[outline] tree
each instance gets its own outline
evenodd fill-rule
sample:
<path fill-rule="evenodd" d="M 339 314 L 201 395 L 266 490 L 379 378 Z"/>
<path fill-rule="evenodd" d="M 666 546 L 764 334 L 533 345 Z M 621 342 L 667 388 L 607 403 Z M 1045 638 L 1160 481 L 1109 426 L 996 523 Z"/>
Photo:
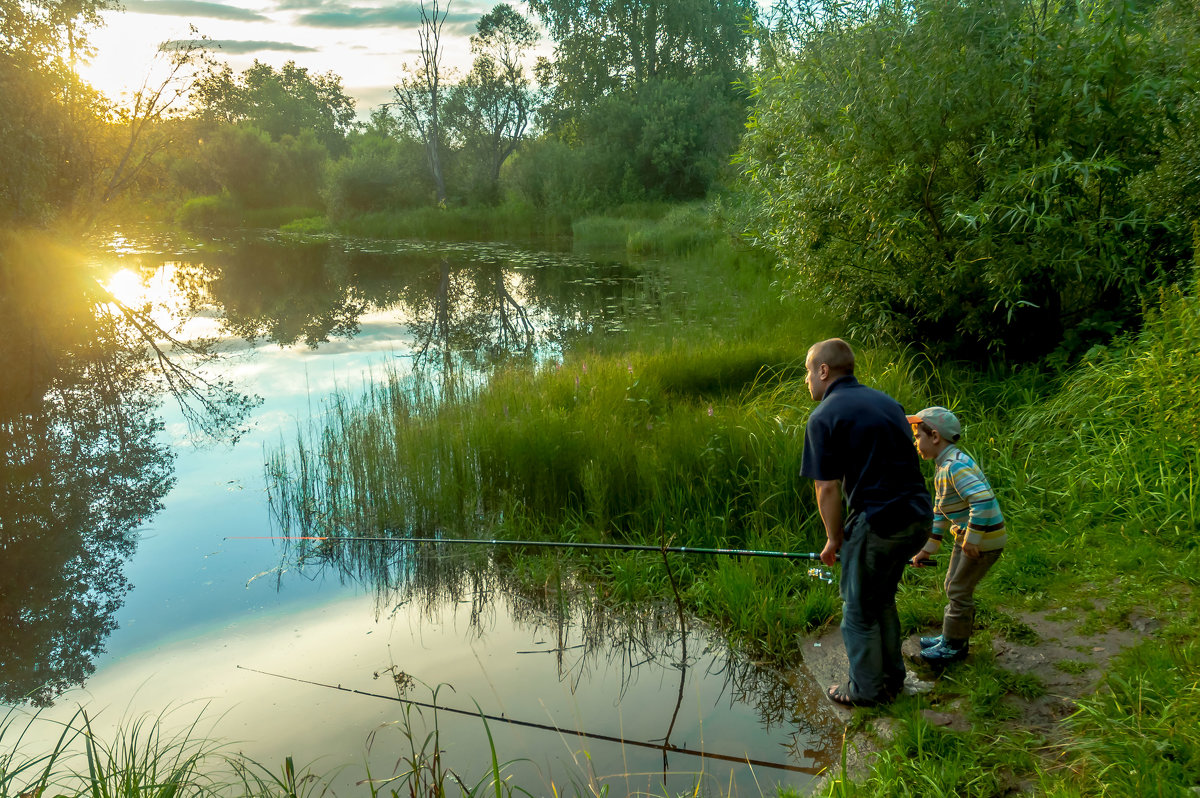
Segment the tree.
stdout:
<path fill-rule="evenodd" d="M 203 37 L 185 42 L 160 45 L 155 61 L 127 106 L 108 108 L 107 122 L 98 125 L 94 134 L 85 140 L 81 156 L 89 158 L 89 171 L 92 177 L 78 215 L 85 226 L 90 225 L 103 207 L 131 189 L 176 141 L 174 134 L 178 129 L 167 122 L 179 116 L 185 99 L 194 87 L 198 70 L 211 65 L 207 41 Z"/>
<path fill-rule="evenodd" d="M 923 0 L 908 5 L 852 4 L 849 15 L 818 14 L 788 42 L 780 42 L 756 84 L 756 107 L 740 157 L 752 201 L 751 238 L 777 253 L 793 287 L 814 293 L 842 314 L 858 334 L 884 333 L 936 343 L 967 355 L 985 348 L 1017 358 L 1038 357 L 1061 345 L 1064 357 L 1079 352 L 1137 320 L 1142 303 L 1184 270 L 1190 246 L 1129 188 L 1156 167 L 1176 115 L 1196 96 L 1195 67 L 1187 67 L 1195 40 L 1168 24 L 1172 8 L 1195 2 L 1145 4 L 1126 0 L 1030 3 L 1019 0 Z"/>
<path fill-rule="evenodd" d="M 447 117 L 467 154 L 473 156 L 481 172 L 482 194 L 492 200 L 497 194 L 501 167 L 522 141 L 530 122 L 535 98 L 523 65 L 523 57 L 541 36 L 532 24 L 507 4 L 499 4 L 477 21 L 477 34 L 471 37 L 471 48 L 476 57 L 471 71 L 462 82 L 451 88 L 447 105 Z"/>
<path fill-rule="evenodd" d="M 52 3 L 0 0 L 0 105 L 4 110 L 0 115 L 0 220 L 40 224 L 73 202 L 77 189 L 89 179 L 75 156 L 98 115 L 96 93 L 80 81 L 72 68 L 77 59 L 88 52 L 87 32 L 98 23 L 99 11 L 110 6 L 105 2 Z"/>
<path fill-rule="evenodd" d="M 573 118 L 578 112 L 613 92 L 634 89 L 654 79 L 687 80 L 697 75 L 713 75 L 728 84 L 745 77 L 752 43 L 748 32 L 758 11 L 754 0 L 630 0 L 618 3 L 607 0 L 531 0 L 530 7 L 541 19 L 556 44 L 555 57 L 547 76 L 553 84 L 552 103 L 560 117 Z"/>
<path fill-rule="evenodd" d="M 227 64 L 211 69 L 196 85 L 193 97 L 197 115 L 207 120 L 230 124 L 246 124 L 264 131 L 276 142 L 286 135 L 295 137 L 307 130 L 333 155 L 344 153 L 346 136 L 355 126 L 354 100 L 345 94 L 339 76 L 332 72 L 314 74 L 288 60 L 278 72 L 268 64 L 257 61 L 237 77 Z"/>
<path fill-rule="evenodd" d="M 443 7 L 440 0 L 433 0 L 429 7 L 421 0 L 420 6 L 421 26 L 418 32 L 419 44 L 419 58 L 415 64 L 405 65 L 405 73 L 394 87 L 395 103 L 402 123 L 411 129 L 425 144 L 427 160 L 433 180 L 438 204 L 444 204 L 446 199 L 446 186 L 443 174 L 442 153 L 443 145 L 442 116 L 445 99 L 443 86 L 441 33 L 450 5 L 450 0 Z"/>
<path fill-rule="evenodd" d="M 106 0 L 73 0 L 69 2 L 0 0 L 0 104 L 5 110 L 0 119 L 0 217 L 33 225 L 67 218 L 86 229 L 105 205 L 134 188 L 172 142 L 164 122 L 179 110 L 197 66 L 205 61 L 205 40 L 195 40 L 177 48 L 161 47 L 142 85 L 126 105 L 114 104 L 78 78 L 75 68 L 92 52 L 87 38 L 90 29 L 100 24 L 99 11 L 115 7 Z"/>

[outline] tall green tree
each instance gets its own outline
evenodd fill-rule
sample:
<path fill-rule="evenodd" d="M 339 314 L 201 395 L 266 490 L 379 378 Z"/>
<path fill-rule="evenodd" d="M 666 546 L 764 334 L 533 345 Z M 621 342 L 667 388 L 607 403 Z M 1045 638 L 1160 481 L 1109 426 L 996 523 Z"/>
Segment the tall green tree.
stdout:
<path fill-rule="evenodd" d="M 19 0 L 0 0 L 0 127 L 0 218 L 7 222 L 42 224 L 74 200 L 75 192 L 88 179 L 75 156 L 84 142 L 84 136 L 97 116 L 97 94 L 77 78 L 73 65 L 89 52 L 88 33 L 99 22 L 99 11 L 112 5 L 105 0 L 68 3 Z"/>
<path fill-rule="evenodd" d="M 451 88 L 447 108 L 447 118 L 476 174 L 477 193 L 487 199 L 495 199 L 498 195 L 501 168 L 523 140 L 529 127 L 535 103 L 535 95 L 524 65 L 525 56 L 541 37 L 531 22 L 506 4 L 498 4 L 478 21 L 476 34 L 471 37 L 471 49 L 475 57 L 472 68 L 465 79 Z"/>
<path fill-rule="evenodd" d="M 555 57 L 544 72 L 553 89 L 552 104 L 560 116 L 571 117 L 610 94 L 636 88 L 655 79 L 688 80 L 697 75 L 711 75 L 728 84 L 745 76 L 752 43 L 748 33 L 759 8 L 753 0 L 542 0 L 531 0 L 530 7 L 540 18 L 555 43 Z"/>
<path fill-rule="evenodd" d="M 1020 358 L 1040 356 L 1056 346 L 1066 355 L 1107 337 L 1135 318 L 1158 284 L 1181 273 L 1189 245 L 1131 189 L 1141 175 L 1154 173 L 1179 109 L 1194 101 L 1197 75 L 1188 64 L 1195 41 L 1170 21 L 1179 7 L 1197 8 L 1194 0 L 1149 4 L 1127 0 L 1032 2 L 1025 0 L 921 0 L 903 4 L 832 4 L 776 43 L 755 83 L 756 106 L 740 157 L 751 198 L 750 235 L 778 254 L 790 282 L 838 310 L 859 333 L 885 332 L 945 344 L 965 354 L 986 348 Z"/>

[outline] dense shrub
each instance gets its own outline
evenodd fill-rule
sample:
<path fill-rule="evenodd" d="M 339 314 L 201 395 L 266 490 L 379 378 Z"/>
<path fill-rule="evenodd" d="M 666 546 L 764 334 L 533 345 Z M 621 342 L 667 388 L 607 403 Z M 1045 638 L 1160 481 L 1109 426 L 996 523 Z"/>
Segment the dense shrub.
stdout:
<path fill-rule="evenodd" d="M 751 202 L 750 236 L 779 255 L 791 285 L 815 292 L 859 333 L 895 333 L 978 358 L 982 347 L 1020 358 L 1037 357 L 1060 346 L 1072 356 L 1137 321 L 1143 303 L 1185 271 L 1190 245 L 1181 220 L 1194 213 L 1194 175 L 1187 166 L 1197 128 L 1177 113 L 1195 102 L 1196 3 L 1185 0 L 1150 5 L 1131 2 L 1025 3 L 1018 0 L 963 0 L 878 6 L 871 4 L 832 7 L 773 42 L 755 86 L 757 106 L 740 157 Z M 1143 174 L 1177 190 L 1155 194 L 1151 181 L 1131 192 Z"/>

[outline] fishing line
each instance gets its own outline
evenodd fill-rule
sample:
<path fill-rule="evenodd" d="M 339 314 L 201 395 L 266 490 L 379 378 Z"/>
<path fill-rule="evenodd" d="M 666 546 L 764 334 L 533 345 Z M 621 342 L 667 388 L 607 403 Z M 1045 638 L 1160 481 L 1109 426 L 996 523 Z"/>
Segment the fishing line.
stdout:
<path fill-rule="evenodd" d="M 563 728 L 553 725 L 488 714 L 477 710 L 465 710 L 409 699 L 350 688 L 261 670 L 238 665 L 237 669 L 295 682 L 430 709 L 436 712 L 445 712 L 539 730 L 550 731 L 607 742 L 646 748 L 667 753 L 676 753 L 698 757 L 814 775 L 820 774 L 825 768 L 807 767 L 699 750 L 667 744 L 658 744 L 581 730 Z"/>

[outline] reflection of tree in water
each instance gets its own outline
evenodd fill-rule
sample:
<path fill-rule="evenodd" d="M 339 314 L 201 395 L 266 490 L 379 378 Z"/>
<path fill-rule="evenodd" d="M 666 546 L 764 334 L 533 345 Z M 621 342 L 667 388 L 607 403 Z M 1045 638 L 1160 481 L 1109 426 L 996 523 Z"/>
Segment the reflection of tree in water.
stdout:
<path fill-rule="evenodd" d="M 519 276 L 505 268 L 501 262 L 493 260 L 472 264 L 470 268 L 453 269 L 449 257 L 442 257 L 437 272 L 437 286 L 428 302 L 419 302 L 416 291 L 409 293 L 410 324 L 417 342 L 413 362 L 418 366 L 438 355 L 436 362 L 445 372 L 453 369 L 455 352 L 468 357 L 481 355 L 491 359 L 510 354 L 529 354 L 535 342 L 536 331 L 525 306 L 526 299 L 517 300 L 508 284 L 519 282 Z"/>
<path fill-rule="evenodd" d="M 621 670 L 621 696 L 645 669 L 657 680 L 663 668 L 679 669 L 679 687 L 674 714 L 663 719 L 664 769 L 672 741 L 671 734 L 689 673 L 723 677 L 723 701 L 753 707 L 764 729 L 787 728 L 791 739 L 788 752 L 796 759 L 824 759 L 829 754 L 808 749 L 812 742 L 827 735 L 820 715 L 782 671 L 751 660 L 731 650 L 720 635 L 688 618 L 685 640 L 675 604 L 663 602 L 634 606 L 598 601 L 594 585 L 573 579 L 562 559 L 548 569 L 553 577 L 539 589 L 516 577 L 512 550 L 425 544 L 414 545 L 380 541 L 291 541 L 283 559 L 314 577 L 332 572 L 342 579 L 369 586 L 375 593 L 380 613 L 413 602 L 434 619 L 446 605 L 470 601 L 472 633 L 483 636 L 501 605 L 515 621 L 556 641 L 546 652 L 555 656 L 559 679 L 574 691 L 595 673 L 616 667 Z"/>
<path fill-rule="evenodd" d="M 427 245 L 380 241 L 374 250 L 326 241 L 302 243 L 251 239 L 234 241 L 200 256 L 138 256 L 138 270 L 148 274 L 172 257 L 177 290 L 189 299 L 189 311 L 201 314 L 216 310 L 226 331 L 250 341 L 264 339 L 286 346 L 302 342 L 313 348 L 332 339 L 358 335 L 364 314 L 394 308 L 412 332 L 415 365 L 447 370 L 462 365 L 478 368 L 513 354 L 528 354 L 538 347 L 561 345 L 572 336 L 612 325 L 622 303 L 632 304 L 639 285 L 627 268 L 614 264 L 604 266 L 555 253 L 540 253 L 494 245 Z"/>
<path fill-rule="evenodd" d="M 353 336 L 359 332 L 360 318 L 374 302 L 387 302 L 386 296 L 369 296 L 370 275 L 355 275 L 341 253 L 325 243 L 283 247 L 265 240 L 245 240 L 206 254 L 202 261 L 183 261 L 176 268 L 177 287 L 189 298 L 191 312 L 202 312 L 214 303 L 219 306 L 224 329 L 250 342 L 263 339 L 288 347 L 302 341 L 312 349 L 332 338 Z"/>
<path fill-rule="evenodd" d="M 172 451 L 157 438 L 163 424 L 155 415 L 163 386 L 181 393 L 177 398 L 196 413 L 202 427 L 215 434 L 214 423 L 237 423 L 250 403 L 224 386 L 181 367 L 168 342 L 143 311 L 118 306 L 67 253 L 7 237 L 0 242 L 0 371 L 5 377 L 0 396 L 0 702 L 46 704 L 91 674 L 129 586 L 123 574 L 124 562 L 136 549 L 135 529 L 159 508 L 172 483 Z"/>

